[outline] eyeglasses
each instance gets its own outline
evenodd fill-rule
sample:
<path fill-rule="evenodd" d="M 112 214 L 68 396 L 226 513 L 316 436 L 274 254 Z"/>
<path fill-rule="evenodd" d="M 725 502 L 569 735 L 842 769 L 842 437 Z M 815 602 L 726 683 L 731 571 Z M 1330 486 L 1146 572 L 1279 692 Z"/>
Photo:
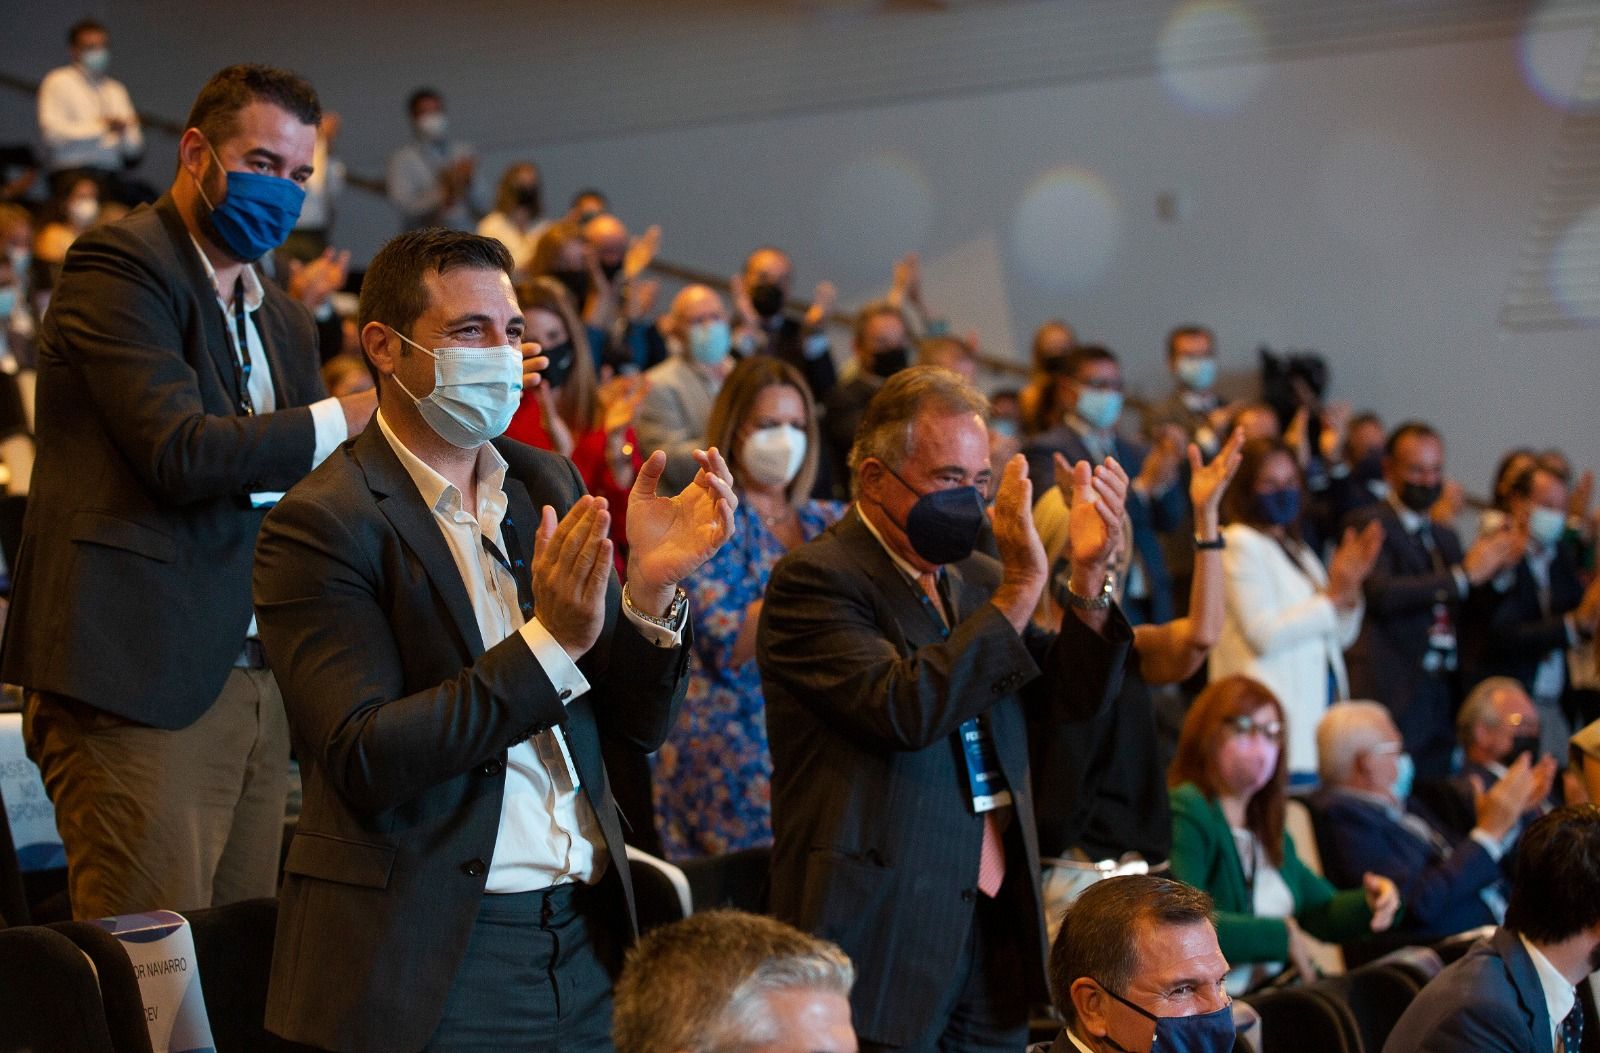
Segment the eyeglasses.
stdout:
<path fill-rule="evenodd" d="M 1277 720 L 1257 721 L 1253 716 L 1241 715 L 1227 720 L 1223 723 L 1235 736 L 1244 737 L 1254 734 L 1276 741 L 1281 741 L 1284 730 L 1283 722 Z"/>

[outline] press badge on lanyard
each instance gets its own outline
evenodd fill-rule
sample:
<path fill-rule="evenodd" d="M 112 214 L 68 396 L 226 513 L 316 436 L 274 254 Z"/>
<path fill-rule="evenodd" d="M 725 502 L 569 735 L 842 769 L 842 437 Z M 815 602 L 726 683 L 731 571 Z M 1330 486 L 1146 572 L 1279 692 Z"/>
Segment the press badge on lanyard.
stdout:
<path fill-rule="evenodd" d="M 999 764 L 997 752 L 988 729 L 975 717 L 962 722 L 959 730 L 966 767 L 972 805 L 975 813 L 980 814 L 1012 804 L 1012 795 Z"/>
<path fill-rule="evenodd" d="M 960 741 L 966 769 L 970 796 L 974 813 L 981 814 L 1012 804 L 1012 795 L 999 764 L 998 755 L 988 728 L 977 718 L 968 718 L 959 727 Z M 943 638 L 948 639 L 949 627 L 944 618 L 933 608 L 931 599 L 919 591 L 919 596 L 924 607 L 937 623 Z"/>

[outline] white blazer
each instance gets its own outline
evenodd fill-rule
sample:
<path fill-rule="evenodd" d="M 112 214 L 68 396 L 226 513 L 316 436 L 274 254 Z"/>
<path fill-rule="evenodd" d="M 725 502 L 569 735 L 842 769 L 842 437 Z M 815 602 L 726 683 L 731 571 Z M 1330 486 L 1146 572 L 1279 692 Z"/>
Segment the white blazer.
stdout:
<path fill-rule="evenodd" d="M 1342 613 L 1322 591 L 1327 583 L 1326 570 L 1308 547 L 1291 542 L 1297 557 L 1292 560 L 1275 538 L 1241 523 L 1224 528 L 1225 618 L 1221 636 L 1210 657 L 1210 680 L 1240 673 L 1264 683 L 1279 698 L 1285 712 L 1289 771 L 1314 773 L 1317 768 L 1315 729 L 1328 702 L 1328 670 L 1334 671 L 1337 698 L 1347 698 L 1349 689 L 1342 651 L 1353 643 L 1360 630 L 1364 606 Z"/>

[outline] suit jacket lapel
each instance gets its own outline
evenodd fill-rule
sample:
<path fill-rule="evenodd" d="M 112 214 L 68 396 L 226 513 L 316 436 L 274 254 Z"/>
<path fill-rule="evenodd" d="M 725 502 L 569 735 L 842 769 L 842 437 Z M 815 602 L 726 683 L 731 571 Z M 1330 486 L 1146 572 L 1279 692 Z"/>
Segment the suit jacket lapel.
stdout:
<path fill-rule="evenodd" d="M 1504 963 L 1536 1044 L 1542 1044 L 1550 1033 L 1551 1024 L 1548 1006 L 1536 967 L 1517 933 L 1502 926 L 1491 938 Z"/>
<path fill-rule="evenodd" d="M 190 286 L 198 292 L 197 303 L 206 337 L 206 346 L 223 388 L 231 398 L 231 410 L 236 413 L 239 402 L 239 380 L 231 341 L 226 326 L 232 324 L 219 306 L 217 292 L 198 256 L 198 251 L 170 195 L 162 196 L 153 206 L 161 219 L 171 243 L 175 258 Z"/>
<path fill-rule="evenodd" d="M 381 510 L 406 545 L 417 557 L 442 605 L 458 632 L 468 655 L 474 659 L 483 653 L 484 646 L 470 600 L 440 528 L 413 481 L 375 423 L 366 429 L 357 440 L 352 451 Z"/>
<path fill-rule="evenodd" d="M 916 582 L 908 580 L 882 545 L 863 522 L 858 508 L 853 505 L 836 528 L 850 543 L 850 548 L 856 553 L 859 566 L 873 582 L 891 609 L 908 646 L 915 648 L 942 641 L 944 637 L 939 616 L 925 605 L 920 588 Z"/>

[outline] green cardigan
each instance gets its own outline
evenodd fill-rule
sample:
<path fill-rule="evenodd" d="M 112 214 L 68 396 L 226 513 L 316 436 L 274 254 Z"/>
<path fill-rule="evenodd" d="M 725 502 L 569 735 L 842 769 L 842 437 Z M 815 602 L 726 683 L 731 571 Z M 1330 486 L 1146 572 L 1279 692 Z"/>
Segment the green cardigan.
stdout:
<path fill-rule="evenodd" d="M 1230 828 L 1218 802 L 1206 798 L 1194 783 L 1185 783 L 1169 791 L 1173 824 L 1173 839 L 1170 860 L 1172 877 L 1210 893 L 1215 903 L 1218 944 L 1231 965 L 1286 960 L 1288 951 L 1288 929 L 1283 919 L 1256 917 Z M 1371 914 L 1362 889 L 1340 892 L 1323 878 L 1313 873 L 1298 859 L 1292 837 L 1285 831 L 1283 837 L 1284 860 L 1279 872 L 1293 895 L 1295 920 L 1310 934 L 1327 942 L 1347 942 L 1370 933 Z"/>

